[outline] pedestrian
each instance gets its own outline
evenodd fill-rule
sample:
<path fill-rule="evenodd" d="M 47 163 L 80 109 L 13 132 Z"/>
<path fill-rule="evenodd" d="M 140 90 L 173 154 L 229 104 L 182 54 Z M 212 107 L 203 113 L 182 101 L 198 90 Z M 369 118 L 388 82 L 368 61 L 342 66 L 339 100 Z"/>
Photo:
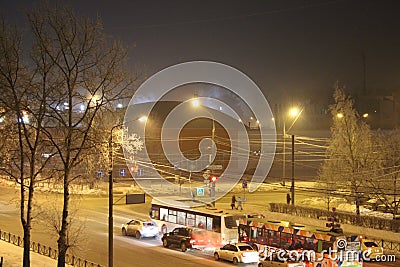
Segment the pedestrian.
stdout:
<path fill-rule="evenodd" d="M 239 209 L 240 207 L 240 210 L 243 210 L 242 204 L 242 200 L 243 201 L 241 197 L 238 197 L 237 201 L 238 205 L 236 209 Z"/>
<path fill-rule="evenodd" d="M 231 209 L 234 210 L 232 209 L 236 208 L 236 199 L 235 195 L 233 195 L 231 201 Z"/>
<path fill-rule="evenodd" d="M 289 205 L 291 201 L 291 198 L 289 193 L 287 193 L 286 198 L 288 206 Z"/>

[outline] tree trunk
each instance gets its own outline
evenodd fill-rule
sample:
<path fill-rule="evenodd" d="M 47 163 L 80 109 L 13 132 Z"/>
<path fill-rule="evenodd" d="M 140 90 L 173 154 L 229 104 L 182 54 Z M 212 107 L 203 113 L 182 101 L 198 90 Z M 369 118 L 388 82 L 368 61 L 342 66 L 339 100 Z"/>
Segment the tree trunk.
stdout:
<path fill-rule="evenodd" d="M 30 267 L 30 229 L 26 226 L 28 225 L 24 225 L 23 228 L 24 235 L 23 236 L 23 267 Z"/>
<path fill-rule="evenodd" d="M 361 221 L 360 214 L 360 206 L 359 201 L 359 197 L 357 194 L 356 199 L 356 210 L 357 220 L 357 224 L 359 225 Z"/>
<path fill-rule="evenodd" d="M 24 220 L 23 225 L 23 230 L 24 234 L 23 239 L 23 249 L 24 247 L 23 256 L 23 267 L 30 267 L 30 249 L 31 233 L 30 235 L 31 230 L 31 226 L 32 218 L 31 220 L 32 211 L 32 207 L 33 195 L 34 189 L 32 179 L 31 181 L 28 190 L 28 196 L 27 203 L 26 220 Z"/>
<path fill-rule="evenodd" d="M 68 217 L 69 195 L 69 189 L 68 176 L 67 172 L 64 176 L 64 191 L 63 202 L 62 223 L 61 228 L 59 232 L 59 238 L 57 242 L 58 244 L 58 260 L 57 267 L 65 267 L 65 261 L 67 250 L 69 245 L 67 239 L 67 235 L 68 223 L 67 219 Z"/>

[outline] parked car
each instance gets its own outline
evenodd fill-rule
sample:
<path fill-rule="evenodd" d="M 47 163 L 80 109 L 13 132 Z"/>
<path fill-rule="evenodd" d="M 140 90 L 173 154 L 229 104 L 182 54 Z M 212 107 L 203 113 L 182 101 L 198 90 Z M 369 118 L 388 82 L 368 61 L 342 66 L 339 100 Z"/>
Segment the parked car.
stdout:
<path fill-rule="evenodd" d="M 175 246 L 179 246 L 182 252 L 186 252 L 188 248 L 189 249 L 196 248 L 201 248 L 207 246 L 206 230 L 204 230 L 185 227 L 178 227 L 172 231 L 163 235 L 162 240 L 164 247 L 168 247 L 172 245 Z"/>
<path fill-rule="evenodd" d="M 228 244 L 222 247 L 215 250 L 214 255 L 215 260 L 223 259 L 224 260 L 232 261 L 235 265 L 239 263 L 257 263 L 259 260 L 259 256 L 258 252 L 254 250 L 251 246 L 245 243 L 238 243 L 234 244 Z"/>
<path fill-rule="evenodd" d="M 157 238 L 159 234 L 159 230 L 157 224 L 153 221 L 149 219 L 144 220 L 142 219 L 134 219 L 122 225 L 122 235 L 127 236 L 134 236 L 138 239 L 142 238 L 143 237 L 150 237 Z"/>

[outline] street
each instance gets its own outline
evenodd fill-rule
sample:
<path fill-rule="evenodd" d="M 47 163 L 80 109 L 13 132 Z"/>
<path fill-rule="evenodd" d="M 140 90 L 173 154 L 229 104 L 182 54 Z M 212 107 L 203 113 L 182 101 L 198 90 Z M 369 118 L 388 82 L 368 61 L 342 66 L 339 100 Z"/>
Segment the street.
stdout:
<path fill-rule="evenodd" d="M 149 200 L 144 204 L 135 205 L 115 204 L 114 209 L 114 266 L 132 266 L 132 262 L 136 266 L 232 266 L 231 262 L 221 261 L 217 262 L 213 259 L 212 252 L 205 252 L 194 250 L 183 253 L 177 249 L 171 248 L 167 249 L 162 247 L 160 239 L 145 239 L 138 240 L 133 237 L 121 236 L 121 225 L 136 215 L 147 216 L 150 205 Z M 81 226 L 82 230 L 78 233 L 77 245 L 68 252 L 87 260 L 106 266 L 108 261 L 107 235 L 108 215 L 108 199 L 104 197 L 86 196 L 72 196 L 74 207 L 71 212 L 73 226 Z M 18 201 L 18 191 L 13 189 L 2 186 L 0 198 L 0 230 L 10 232 L 22 236 L 22 229 L 19 218 Z M 56 234 L 50 230 L 49 226 L 35 219 L 32 232 L 32 240 L 56 249 Z M 36 197 L 37 208 L 54 198 L 53 194 L 37 192 Z M 397 266 L 396 263 L 367 263 L 363 265 L 369 267 L 382 266 Z M 227 205 L 226 200 L 222 198 L 222 205 Z M 35 213 L 38 219 L 44 215 Z M 261 194 L 252 196 L 261 198 Z M 249 264 L 248 266 L 256 266 L 256 264 Z M 272 199 L 277 196 L 269 195 Z M 62 195 L 56 195 L 59 199 Z M 42 211 L 47 208 L 43 207 Z"/>

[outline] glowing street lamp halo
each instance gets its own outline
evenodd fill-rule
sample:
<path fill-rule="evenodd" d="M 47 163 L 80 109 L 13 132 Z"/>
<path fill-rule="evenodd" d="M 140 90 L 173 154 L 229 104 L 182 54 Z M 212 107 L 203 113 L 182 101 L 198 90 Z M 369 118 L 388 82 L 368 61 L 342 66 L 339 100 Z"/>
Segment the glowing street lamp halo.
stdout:
<path fill-rule="evenodd" d="M 299 115 L 299 109 L 296 107 L 294 107 L 289 110 L 289 114 L 291 117 L 295 117 Z"/>
<path fill-rule="evenodd" d="M 340 119 L 344 117 L 344 114 L 342 113 L 338 113 L 337 112 L 336 117 Z"/>
<path fill-rule="evenodd" d="M 146 122 L 148 118 L 147 116 L 141 116 L 141 118 L 140 116 L 138 120 L 141 122 Z"/>
<path fill-rule="evenodd" d="M 200 105 L 200 101 L 196 98 L 195 98 L 190 101 L 192 101 L 192 105 L 195 107 L 198 107 Z"/>

